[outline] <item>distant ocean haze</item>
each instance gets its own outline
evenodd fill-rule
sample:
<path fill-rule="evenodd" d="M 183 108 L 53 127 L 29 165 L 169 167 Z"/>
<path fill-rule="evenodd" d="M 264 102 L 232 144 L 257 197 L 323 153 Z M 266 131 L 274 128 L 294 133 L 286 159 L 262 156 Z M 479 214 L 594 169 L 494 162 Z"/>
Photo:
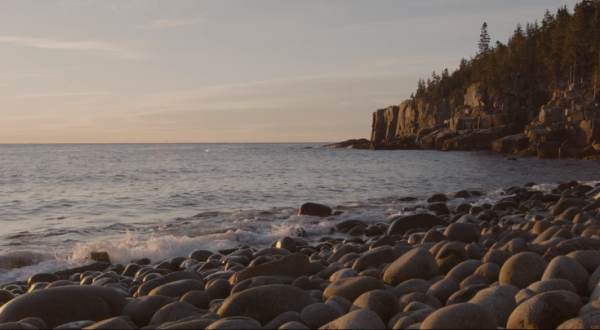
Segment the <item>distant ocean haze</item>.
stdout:
<path fill-rule="evenodd" d="M 101 145 L 0 145 L 0 282 L 23 277 L 42 271 L 51 271 L 82 263 L 90 251 L 107 251 L 113 262 L 127 263 L 133 259 L 147 257 L 157 261 L 179 255 L 186 256 L 194 250 L 228 248 L 246 244 L 255 247 L 267 246 L 282 236 L 299 234 L 302 228 L 313 240 L 329 233 L 331 228 L 340 220 L 359 219 L 368 223 L 387 222 L 389 217 L 402 213 L 403 207 L 421 204 L 433 193 L 447 193 L 450 197 L 463 188 L 484 191 L 484 196 L 472 201 L 482 203 L 497 200 L 499 189 L 535 182 L 541 190 L 564 180 L 600 180 L 597 163 L 574 160 L 542 160 L 527 158 L 510 161 L 500 154 L 482 152 L 380 151 L 320 148 L 320 144 L 105 144 Z M 346 213 L 332 220 L 297 215 L 298 206 L 308 201 L 326 204 Z M 418 197 L 417 201 L 406 203 L 397 200 L 407 196 Z M 12 270 L 6 269 L 29 263 L 34 265 Z M 451 206 L 463 200 L 452 199 Z"/>

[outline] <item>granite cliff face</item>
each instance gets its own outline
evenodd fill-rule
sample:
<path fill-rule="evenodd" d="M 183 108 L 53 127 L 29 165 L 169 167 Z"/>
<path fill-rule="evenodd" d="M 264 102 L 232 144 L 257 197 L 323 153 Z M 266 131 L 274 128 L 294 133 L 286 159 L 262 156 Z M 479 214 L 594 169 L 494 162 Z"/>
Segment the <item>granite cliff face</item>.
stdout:
<path fill-rule="evenodd" d="M 459 95 L 435 101 L 417 98 L 404 101 L 400 105 L 378 110 L 373 113 L 372 134 L 368 148 L 375 150 L 419 149 L 432 149 L 445 151 L 458 150 L 489 150 L 545 158 L 567 157 L 588 158 L 600 158 L 600 110 L 584 84 L 565 86 L 565 90 L 551 94 L 541 86 L 527 86 L 522 79 L 515 78 L 512 82 L 503 86 L 501 93 L 491 93 L 479 83 L 470 86 L 463 95 Z M 343 145 L 344 147 L 367 148 L 367 141 L 361 141 L 360 143 Z"/>

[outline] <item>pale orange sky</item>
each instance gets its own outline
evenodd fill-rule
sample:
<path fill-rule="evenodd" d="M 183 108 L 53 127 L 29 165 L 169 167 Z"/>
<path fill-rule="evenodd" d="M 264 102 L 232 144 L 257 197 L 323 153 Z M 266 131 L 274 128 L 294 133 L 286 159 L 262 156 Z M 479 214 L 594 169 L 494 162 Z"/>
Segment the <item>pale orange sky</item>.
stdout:
<path fill-rule="evenodd" d="M 481 23 L 487 21 L 492 39 L 505 42 L 516 24 L 542 18 L 546 8 L 554 12 L 561 5 L 574 6 L 573 0 L 510 0 L 302 1 L 73 0 L 51 0 L 39 1 L 3 0 L 0 7 L 0 143 L 115 143 L 170 142 L 327 142 L 370 136 L 372 111 L 402 102 L 415 89 L 418 77 L 428 78 L 433 71 L 456 67 L 461 58 L 475 55 Z"/>

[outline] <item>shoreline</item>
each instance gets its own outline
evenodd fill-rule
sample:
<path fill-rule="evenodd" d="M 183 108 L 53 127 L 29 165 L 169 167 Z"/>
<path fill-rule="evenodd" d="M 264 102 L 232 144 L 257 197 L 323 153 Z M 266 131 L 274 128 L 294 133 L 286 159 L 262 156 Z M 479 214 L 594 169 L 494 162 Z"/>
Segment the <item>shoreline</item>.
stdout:
<path fill-rule="evenodd" d="M 520 322 L 529 322 L 541 327 L 592 322 L 600 312 L 600 306 L 594 303 L 600 295 L 600 202 L 594 199 L 600 192 L 600 184 L 589 186 L 567 181 L 545 192 L 532 189 L 534 184 L 505 188 L 503 197 L 488 204 L 468 203 L 481 192 L 464 190 L 449 198 L 444 193 L 430 196 L 423 208 L 408 209 L 401 215 L 369 224 L 359 220 L 336 221 L 333 208 L 318 204 L 304 204 L 299 212 L 307 218 L 330 222 L 333 231 L 316 237 L 282 236 L 268 247 L 260 249 L 245 244 L 227 249 L 195 251 L 188 256 L 177 256 L 160 262 L 141 259 L 129 265 L 103 263 L 111 256 L 100 253 L 93 256 L 99 263 L 51 274 L 38 274 L 25 281 L 3 284 L 0 293 L 0 323 L 15 322 L 36 327 L 43 325 L 53 327 L 78 321 L 97 328 L 112 326 L 149 329 L 190 327 L 217 328 L 223 326 L 253 328 L 346 328 L 354 326 L 364 328 L 426 328 L 449 324 L 455 328 L 473 324 L 482 328 L 513 327 Z M 89 305 L 101 296 L 107 312 L 99 314 Z M 549 306 L 543 310 L 535 308 L 553 299 L 561 299 L 560 306 Z M 549 320 L 548 315 L 558 308 L 567 312 Z M 523 319 L 523 308 L 534 310 L 530 319 Z M 70 309 L 70 313 L 58 313 L 57 304 Z M 29 304 L 39 304 L 37 309 L 23 309 Z M 452 318 L 457 313 L 470 316 L 463 319 Z M 263 297 L 260 305 L 256 306 L 254 298 Z M 77 296 L 87 297 L 87 301 L 78 301 Z M 150 307 L 145 301 L 156 301 Z"/>

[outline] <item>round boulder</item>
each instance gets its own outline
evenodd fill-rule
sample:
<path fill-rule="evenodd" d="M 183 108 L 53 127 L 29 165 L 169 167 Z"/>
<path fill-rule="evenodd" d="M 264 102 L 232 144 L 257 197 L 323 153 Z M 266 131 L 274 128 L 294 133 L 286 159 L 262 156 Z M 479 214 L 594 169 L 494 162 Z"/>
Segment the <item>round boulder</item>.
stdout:
<path fill-rule="evenodd" d="M 487 307 L 481 305 L 466 303 L 461 304 L 456 304 L 439 309 L 427 317 L 419 329 L 497 329 L 498 327 L 494 313 Z"/>
<path fill-rule="evenodd" d="M 439 273 L 439 268 L 433 255 L 427 250 L 423 248 L 415 248 L 406 253 L 388 266 L 383 275 L 384 282 L 390 285 L 395 286 L 407 280 L 420 278 L 421 279 L 428 280 L 438 275 Z"/>
<path fill-rule="evenodd" d="M 67 286 L 37 291 L 19 297 L 2 306 L 0 310 L 0 323 L 16 322 L 25 318 L 34 317 L 42 319 L 48 327 L 53 328 L 68 323 L 83 320 L 101 321 L 120 315 L 127 302 L 122 294 L 112 289 L 94 286 Z"/>
<path fill-rule="evenodd" d="M 533 252 L 521 252 L 511 257 L 505 262 L 500 271 L 499 280 L 501 285 L 511 285 L 521 289 L 525 288 L 541 279 L 548 265 L 545 259 Z"/>
<path fill-rule="evenodd" d="M 327 217 L 331 216 L 333 211 L 330 207 L 321 204 L 313 203 L 309 203 L 306 203 L 301 206 L 299 211 L 299 215 L 305 215 L 323 217 Z"/>
<path fill-rule="evenodd" d="M 350 310 L 350 312 L 360 309 L 366 309 L 375 312 L 386 325 L 393 316 L 401 312 L 398 297 L 392 293 L 384 290 L 375 290 L 363 294 L 355 300 Z"/>
<path fill-rule="evenodd" d="M 573 259 L 565 256 L 559 256 L 552 259 L 542 276 L 542 280 L 555 279 L 564 279 L 569 281 L 575 285 L 579 294 L 584 295 L 586 294 L 588 281 L 590 277 L 588 272 L 583 267 L 580 263 Z"/>
<path fill-rule="evenodd" d="M 225 300 L 217 312 L 221 317 L 242 316 L 249 317 L 258 321 L 263 325 L 270 321 L 280 314 L 291 311 L 301 312 L 307 306 L 314 303 L 313 299 L 308 293 L 301 289 L 288 285 L 269 285 L 249 289 L 231 296 Z M 269 304 L 257 304 L 258 301 L 265 302 Z"/>
<path fill-rule="evenodd" d="M 321 303 L 310 305 L 304 308 L 301 313 L 301 317 L 302 323 L 306 325 L 310 329 L 317 329 L 326 324 L 340 317 L 341 316 L 335 308 L 329 305 Z"/>
<path fill-rule="evenodd" d="M 385 290 L 384 284 L 378 279 L 368 276 L 357 276 L 359 277 L 344 278 L 331 283 L 324 291 L 324 296 L 328 299 L 334 296 L 339 296 L 347 299 L 353 302 L 364 293 L 375 290 Z"/>
<path fill-rule="evenodd" d="M 388 230 L 387 235 L 390 236 L 398 234 L 399 235 L 405 235 L 406 232 L 412 229 L 422 228 L 428 230 L 436 226 L 441 226 L 446 227 L 450 223 L 436 216 L 429 214 L 421 213 L 423 214 L 419 214 L 407 216 L 402 216 L 392 219 L 392 223 Z"/>
<path fill-rule="evenodd" d="M 519 291 L 517 287 L 510 285 L 501 285 L 499 286 L 492 287 L 479 291 L 468 303 L 478 304 L 486 307 L 490 310 L 494 312 L 498 325 L 505 328 L 510 315 L 517 306 L 515 297 Z"/>
<path fill-rule="evenodd" d="M 582 306 L 580 297 L 575 293 L 568 291 L 552 291 L 537 295 L 519 305 L 511 314 L 507 323 L 507 328 L 514 329 L 527 329 L 536 326 L 540 329 L 554 329 L 567 320 L 577 317 Z"/>

